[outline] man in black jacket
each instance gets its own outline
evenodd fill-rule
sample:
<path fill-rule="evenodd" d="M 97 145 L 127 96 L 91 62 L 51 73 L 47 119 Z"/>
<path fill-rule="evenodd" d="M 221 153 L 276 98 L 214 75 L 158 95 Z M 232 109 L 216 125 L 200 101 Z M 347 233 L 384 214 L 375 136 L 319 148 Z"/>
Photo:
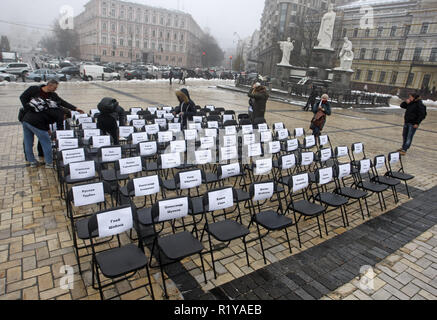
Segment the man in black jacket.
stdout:
<path fill-rule="evenodd" d="M 103 131 L 104 134 L 109 134 L 112 138 L 115 145 L 119 145 L 119 126 L 116 125 L 118 120 L 120 126 L 124 126 L 126 122 L 125 110 L 119 105 L 118 100 L 108 97 L 102 99 L 98 105 L 98 109 L 100 113 L 97 118 L 97 128 Z"/>
<path fill-rule="evenodd" d="M 174 113 L 175 115 L 179 115 L 180 116 L 183 128 L 187 128 L 187 122 L 192 119 L 192 118 L 196 113 L 196 104 L 191 100 L 190 95 L 187 89 L 184 88 L 179 91 L 175 92 L 180 104 L 176 109 Z"/>
<path fill-rule="evenodd" d="M 36 167 L 40 164 L 36 160 L 33 151 L 34 136 L 37 136 L 42 146 L 46 163 L 46 168 L 53 168 L 52 150 L 51 143 L 51 138 L 49 134 L 50 125 L 58 121 L 60 108 L 62 107 L 82 113 L 84 112 L 60 98 L 55 92 L 59 83 L 55 80 L 50 80 L 47 85 L 29 87 L 20 97 L 24 110 L 24 115 L 22 119 L 26 159 L 31 163 L 31 167 Z"/>
<path fill-rule="evenodd" d="M 401 108 L 406 109 L 405 118 L 405 122 L 403 132 L 403 146 L 399 151 L 401 155 L 405 156 L 412 143 L 414 136 L 422 121 L 426 118 L 427 114 L 426 107 L 423 103 L 419 95 L 415 94 L 410 94 L 408 99 L 401 104 Z"/>

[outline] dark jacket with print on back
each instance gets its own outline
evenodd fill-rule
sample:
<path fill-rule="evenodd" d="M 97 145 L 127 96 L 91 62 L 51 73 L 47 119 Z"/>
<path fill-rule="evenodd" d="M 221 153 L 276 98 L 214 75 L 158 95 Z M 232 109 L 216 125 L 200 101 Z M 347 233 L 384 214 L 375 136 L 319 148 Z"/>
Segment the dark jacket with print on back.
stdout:
<path fill-rule="evenodd" d="M 405 121 L 405 125 L 406 124 L 420 125 L 422 121 L 426 118 L 427 114 L 426 107 L 421 99 L 417 99 L 415 100 L 409 104 L 408 105 L 405 101 L 401 104 L 401 108 L 406 109 L 405 118 L 404 116 Z"/>

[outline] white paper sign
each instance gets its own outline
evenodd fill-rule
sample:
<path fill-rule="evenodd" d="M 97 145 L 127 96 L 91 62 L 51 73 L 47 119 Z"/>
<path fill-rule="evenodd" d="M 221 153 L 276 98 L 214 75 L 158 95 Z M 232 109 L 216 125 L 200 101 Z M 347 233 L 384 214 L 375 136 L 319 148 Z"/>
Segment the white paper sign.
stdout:
<path fill-rule="evenodd" d="M 212 162 L 212 154 L 211 150 L 197 150 L 199 151 L 195 151 L 195 160 L 197 165 L 204 165 Z"/>
<path fill-rule="evenodd" d="M 70 176 L 72 180 L 79 180 L 91 178 L 95 177 L 95 162 L 93 161 L 87 161 L 83 162 L 69 163 L 70 172 Z"/>
<path fill-rule="evenodd" d="M 72 111 L 73 119 L 73 120 L 77 120 L 83 118 L 87 118 L 88 116 L 87 114 L 73 113 Z"/>
<path fill-rule="evenodd" d="M 162 128 L 166 128 L 167 124 L 167 120 L 162 118 L 158 118 L 160 119 L 155 119 L 155 124 L 157 124 Z"/>
<path fill-rule="evenodd" d="M 365 174 L 368 173 L 371 167 L 371 163 L 370 159 L 365 159 L 360 161 L 360 172 L 361 174 Z"/>
<path fill-rule="evenodd" d="M 207 106 L 204 108 L 211 110 L 209 111 L 214 111 L 215 110 L 215 106 L 211 105 Z"/>
<path fill-rule="evenodd" d="M 268 127 L 269 126 L 265 123 L 261 123 L 263 124 L 258 124 L 258 131 L 260 132 L 264 132 L 269 130 Z"/>
<path fill-rule="evenodd" d="M 134 120 L 139 120 L 139 116 L 137 115 L 127 115 L 126 118 L 128 123 L 129 123 Z"/>
<path fill-rule="evenodd" d="M 351 172 L 351 166 L 348 162 L 348 164 L 343 164 L 338 166 L 338 178 L 341 179 L 350 176 Z"/>
<path fill-rule="evenodd" d="M 179 123 L 169 123 L 168 125 L 168 129 L 173 132 L 176 133 L 181 132 L 181 124 Z"/>
<path fill-rule="evenodd" d="M 300 137 L 304 135 L 304 129 L 302 128 L 296 128 L 295 131 L 295 137 Z"/>
<path fill-rule="evenodd" d="M 81 127 L 83 130 L 88 129 L 97 129 L 97 123 L 83 123 L 82 122 Z"/>
<path fill-rule="evenodd" d="M 199 140 L 201 140 L 201 149 L 213 149 L 215 146 L 215 138 L 213 137 L 203 137 Z"/>
<path fill-rule="evenodd" d="M 163 118 L 164 114 L 166 114 L 166 111 L 164 110 L 158 110 L 157 109 L 156 114 L 158 118 Z"/>
<path fill-rule="evenodd" d="M 283 123 L 275 123 L 274 126 L 274 130 L 276 131 L 281 130 L 285 128 Z"/>
<path fill-rule="evenodd" d="M 92 146 L 95 148 L 99 148 L 112 145 L 111 144 L 111 137 L 109 136 L 93 136 L 92 139 Z"/>
<path fill-rule="evenodd" d="M 399 152 L 395 152 L 397 153 L 391 153 L 390 156 L 390 164 L 397 164 L 395 163 L 399 162 L 400 156 Z"/>
<path fill-rule="evenodd" d="M 203 117 L 201 116 L 193 116 L 193 122 L 198 123 L 202 123 L 203 121 Z"/>
<path fill-rule="evenodd" d="M 327 144 L 328 144 L 329 140 L 327 135 L 324 135 L 319 137 L 319 142 L 321 146 L 323 146 Z"/>
<path fill-rule="evenodd" d="M 320 152 L 320 161 L 322 162 L 326 162 L 328 160 L 332 158 L 332 150 L 329 148 L 325 148 L 327 149 L 322 149 Z"/>
<path fill-rule="evenodd" d="M 361 154 L 363 151 L 363 144 L 361 143 L 357 143 L 355 144 L 354 145 L 354 151 L 353 149 L 354 154 Z"/>
<path fill-rule="evenodd" d="M 314 160 L 314 153 L 312 152 L 306 152 L 301 154 L 301 165 L 303 166 L 307 166 L 312 164 Z"/>
<path fill-rule="evenodd" d="M 146 125 L 145 129 L 148 134 L 153 135 L 158 133 L 160 129 L 159 130 L 159 125 L 157 124 L 154 124 L 150 125 Z"/>
<path fill-rule="evenodd" d="M 98 226 L 99 238 L 109 237 L 131 230 L 133 226 L 132 207 L 127 208 L 114 210 L 103 213 L 97 215 Z"/>
<path fill-rule="evenodd" d="M 319 169 L 318 171 L 319 175 L 319 184 L 322 185 L 328 184 L 328 183 L 332 181 L 333 175 L 333 171 L 332 167 L 328 167 L 330 168 Z"/>
<path fill-rule="evenodd" d="M 204 132 L 206 137 L 212 137 L 216 138 L 217 136 L 217 130 L 215 129 L 206 128 Z"/>
<path fill-rule="evenodd" d="M 228 188 L 226 189 L 220 190 L 212 192 L 209 192 L 208 195 L 209 211 L 225 210 L 225 209 L 233 207 L 234 204 L 233 199 L 233 190 L 232 188 Z"/>
<path fill-rule="evenodd" d="M 260 132 L 260 140 L 263 144 L 264 143 L 272 141 L 272 133 L 269 131 L 264 131 Z"/>
<path fill-rule="evenodd" d="M 262 154 L 262 152 L 261 143 L 254 143 L 247 146 L 248 150 L 248 157 L 254 157 L 261 156 Z"/>
<path fill-rule="evenodd" d="M 385 164 L 385 157 L 383 156 L 378 156 L 380 157 L 376 157 L 375 160 L 376 164 L 375 162 L 375 168 L 378 169 L 383 168 Z"/>
<path fill-rule="evenodd" d="M 119 128 L 119 136 L 123 138 L 127 138 L 132 134 L 134 133 L 134 127 L 128 126 L 122 126 L 120 127 Z"/>
<path fill-rule="evenodd" d="M 87 140 L 94 136 L 100 136 L 101 133 L 99 129 L 88 129 L 84 130 L 84 139 Z"/>
<path fill-rule="evenodd" d="M 255 161 L 255 172 L 254 170 L 255 175 L 264 175 L 270 173 L 272 169 L 272 159 L 270 158 L 266 158 L 268 159 L 259 159 Z"/>
<path fill-rule="evenodd" d="M 253 125 L 244 125 L 240 128 L 242 128 L 242 134 L 244 135 L 248 134 L 252 134 L 253 132 Z"/>
<path fill-rule="evenodd" d="M 202 175 L 201 170 L 194 170 L 196 171 L 184 172 L 179 173 L 180 183 L 180 189 L 182 190 L 194 188 L 199 186 L 202 185 Z"/>
<path fill-rule="evenodd" d="M 270 142 L 269 143 L 269 153 L 271 154 L 275 154 L 280 152 L 281 150 L 281 146 L 279 141 L 272 141 Z"/>
<path fill-rule="evenodd" d="M 56 138 L 57 140 L 62 139 L 74 138 L 74 131 L 72 130 L 60 130 L 56 131 Z"/>
<path fill-rule="evenodd" d="M 237 131 L 236 126 L 226 126 L 225 129 L 225 135 L 236 135 L 237 133 Z"/>
<path fill-rule="evenodd" d="M 297 139 L 293 139 L 291 140 L 287 140 L 287 152 L 291 152 L 297 150 L 299 146 L 298 140 Z"/>
<path fill-rule="evenodd" d="M 140 156 L 152 156 L 156 154 L 157 152 L 157 143 L 154 141 L 150 142 L 139 143 Z"/>
<path fill-rule="evenodd" d="M 223 122 L 230 121 L 234 120 L 233 115 L 230 115 L 226 114 L 224 115 L 223 116 Z"/>
<path fill-rule="evenodd" d="M 137 129 L 140 130 L 145 127 L 146 123 L 147 122 L 143 119 L 139 119 L 141 120 L 132 120 L 132 126 Z"/>
<path fill-rule="evenodd" d="M 198 122 L 194 123 L 188 123 L 188 129 L 193 130 L 195 130 L 200 131 L 202 128 L 202 124 Z"/>
<path fill-rule="evenodd" d="M 207 124 L 209 129 L 210 128 L 214 128 L 218 129 L 219 128 L 219 124 L 218 121 L 209 121 Z"/>
<path fill-rule="evenodd" d="M 148 107 L 148 111 L 152 114 L 155 114 L 157 110 L 157 108 L 155 107 Z"/>
<path fill-rule="evenodd" d="M 224 147 L 220 148 L 220 161 L 226 161 L 231 160 L 238 159 L 238 155 L 237 146 L 231 146 L 229 147 Z"/>
<path fill-rule="evenodd" d="M 181 198 L 162 201 L 159 202 L 159 221 L 162 222 L 182 218 L 187 216 L 189 208 L 188 203 L 188 197 L 184 197 L 186 198 Z"/>
<path fill-rule="evenodd" d="M 274 192 L 274 184 L 275 183 L 271 182 L 269 183 L 255 184 L 254 187 L 254 194 L 253 201 L 263 201 L 269 199 L 273 196 Z"/>
<path fill-rule="evenodd" d="M 78 124 L 91 123 L 93 122 L 93 118 L 89 117 L 82 117 L 84 118 L 79 118 L 78 120 Z"/>
<path fill-rule="evenodd" d="M 137 115 L 138 113 L 139 112 L 144 110 L 141 108 L 131 108 L 131 114 L 133 115 Z"/>
<path fill-rule="evenodd" d="M 348 148 L 344 146 L 340 146 L 342 147 L 337 147 L 337 157 L 342 157 L 348 155 Z"/>
<path fill-rule="evenodd" d="M 171 153 L 167 154 L 162 154 L 161 157 L 161 165 L 162 169 L 170 169 L 178 167 L 181 165 L 181 157 L 179 153 Z"/>
<path fill-rule="evenodd" d="M 184 130 L 184 136 L 185 140 L 189 141 L 194 140 L 196 140 L 197 136 L 197 130 Z"/>
<path fill-rule="evenodd" d="M 123 175 L 127 175 L 137 173 L 142 171 L 142 164 L 141 157 L 135 157 L 133 158 L 121 159 L 119 160 L 120 170 L 120 174 Z"/>
<path fill-rule="evenodd" d="M 308 187 L 309 183 L 309 177 L 307 173 L 299 175 L 297 175 L 292 177 L 293 185 L 293 192 L 296 192 Z"/>
<path fill-rule="evenodd" d="M 173 114 L 169 113 L 165 113 L 163 117 L 168 121 L 173 121 L 175 117 L 174 118 Z"/>
<path fill-rule="evenodd" d="M 143 142 L 147 142 L 149 140 L 148 138 L 148 134 L 145 132 L 141 132 L 137 133 L 133 133 L 132 136 L 132 144 L 135 145 L 136 145 Z"/>
<path fill-rule="evenodd" d="M 286 129 L 281 129 L 277 131 L 276 132 L 278 141 L 279 140 L 284 140 L 288 138 L 289 136 L 289 131 Z"/>
<path fill-rule="evenodd" d="M 88 205 L 101 203 L 105 202 L 104 190 L 103 183 L 98 183 L 80 186 L 76 186 L 72 188 L 74 202 L 74 206 L 79 207 Z"/>
<path fill-rule="evenodd" d="M 223 147 L 227 147 L 236 146 L 237 144 L 237 136 L 233 135 L 225 135 L 227 136 L 223 136 Z"/>
<path fill-rule="evenodd" d="M 164 106 L 163 108 L 162 106 L 162 110 L 163 110 L 168 113 L 172 111 L 172 107 L 168 106 Z"/>
<path fill-rule="evenodd" d="M 141 178 L 135 179 L 133 181 L 135 191 L 135 195 L 136 197 L 147 196 L 156 194 L 161 191 L 160 190 L 159 179 L 157 175 L 153 176 L 149 176 Z"/>
<path fill-rule="evenodd" d="M 281 157 L 282 161 L 282 170 L 288 170 L 292 168 L 296 165 L 296 158 L 294 154 L 290 154 L 292 155 L 285 155 Z"/>
<path fill-rule="evenodd" d="M 256 138 L 255 134 L 248 134 L 243 136 L 243 145 L 250 145 L 256 143 Z"/>
<path fill-rule="evenodd" d="M 186 141 L 184 140 L 179 140 L 175 141 L 171 141 L 170 144 L 171 153 L 182 153 L 186 152 Z"/>
<path fill-rule="evenodd" d="M 159 132 L 158 133 L 158 142 L 161 143 L 165 143 L 169 142 L 173 140 L 173 135 L 172 131 L 161 131 Z"/>
<path fill-rule="evenodd" d="M 305 144 L 306 148 L 309 148 L 315 146 L 316 142 L 315 140 L 315 136 L 313 135 L 309 136 L 308 135 L 305 139 Z"/>
<path fill-rule="evenodd" d="M 74 149 L 62 151 L 62 160 L 64 165 L 67 165 L 74 162 L 78 162 L 85 161 L 85 153 L 83 148 L 79 149 Z"/>
<path fill-rule="evenodd" d="M 96 114 L 100 113 L 101 112 L 97 109 L 91 109 L 90 112 L 91 117 L 93 117 L 94 118 Z"/>
<path fill-rule="evenodd" d="M 113 162 L 121 159 L 122 157 L 122 152 L 121 147 L 116 147 L 114 148 L 102 148 L 101 150 L 102 162 Z"/>
<path fill-rule="evenodd" d="M 70 149 L 77 149 L 78 147 L 78 139 L 59 139 L 58 142 L 58 150 L 60 151 Z"/>

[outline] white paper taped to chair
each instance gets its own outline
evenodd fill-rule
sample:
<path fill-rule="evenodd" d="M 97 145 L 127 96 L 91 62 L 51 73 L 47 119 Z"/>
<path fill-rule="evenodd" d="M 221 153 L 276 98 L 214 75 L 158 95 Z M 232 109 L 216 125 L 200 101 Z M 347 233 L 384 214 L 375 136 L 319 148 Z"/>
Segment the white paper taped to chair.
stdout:
<path fill-rule="evenodd" d="M 158 110 L 157 109 L 156 114 L 158 118 L 163 118 L 164 114 L 166 114 L 166 111 L 164 110 Z"/>
<path fill-rule="evenodd" d="M 227 188 L 221 190 L 210 192 L 208 194 L 209 211 L 225 210 L 226 209 L 230 208 L 234 205 L 233 198 L 233 189 L 231 188 Z"/>
<path fill-rule="evenodd" d="M 160 131 L 162 132 L 158 132 L 158 142 L 161 143 L 165 143 L 169 142 L 173 140 L 173 132 L 171 131 Z"/>
<path fill-rule="evenodd" d="M 202 123 L 203 121 L 203 117 L 201 116 L 193 116 L 193 122 L 198 123 Z"/>
<path fill-rule="evenodd" d="M 270 141 L 269 144 L 269 150 L 270 154 L 275 154 L 280 152 L 281 150 L 281 146 L 279 141 Z"/>
<path fill-rule="evenodd" d="M 189 129 L 188 130 L 184 130 L 184 136 L 185 140 L 189 141 L 194 140 L 196 140 L 197 136 L 197 130 Z"/>
<path fill-rule="evenodd" d="M 182 218 L 187 216 L 189 207 L 188 206 L 188 196 L 183 198 L 173 199 L 161 201 L 159 203 L 159 221 L 162 222 Z"/>
<path fill-rule="evenodd" d="M 253 132 L 253 125 L 244 125 L 240 128 L 242 128 L 242 133 L 243 135 L 248 134 L 252 134 Z"/>
<path fill-rule="evenodd" d="M 76 207 L 84 206 L 94 204 L 103 203 L 105 200 L 103 183 L 102 182 L 98 183 L 80 186 L 76 186 L 72 188 L 74 203 Z"/>
<path fill-rule="evenodd" d="M 132 144 L 135 145 L 136 145 L 143 142 L 147 142 L 149 140 L 148 138 L 148 134 L 145 132 L 141 132 L 137 133 L 133 133 L 132 136 Z"/>
<path fill-rule="evenodd" d="M 224 116 L 223 114 L 223 122 L 230 121 L 234 120 L 233 115 L 229 115 L 225 114 Z"/>
<path fill-rule="evenodd" d="M 311 165 L 313 163 L 314 159 L 314 153 L 312 152 L 305 152 L 301 154 L 301 165 L 306 166 Z"/>
<path fill-rule="evenodd" d="M 141 119 L 137 120 L 132 120 L 132 126 L 137 129 L 141 129 L 146 126 L 146 121 L 144 119 Z"/>
<path fill-rule="evenodd" d="M 264 175 L 270 173 L 272 169 L 272 158 L 269 158 L 265 159 L 259 159 L 255 161 L 255 170 L 254 174 L 257 175 Z"/>
<path fill-rule="evenodd" d="M 181 132 L 181 123 L 169 123 L 168 125 L 168 129 L 173 132 L 176 133 Z"/>
<path fill-rule="evenodd" d="M 371 163 L 370 159 L 365 159 L 360 161 L 360 172 L 361 174 L 365 174 L 368 173 L 371 167 Z"/>
<path fill-rule="evenodd" d="M 157 118 L 159 119 L 155 119 L 155 124 L 158 124 L 160 127 L 165 128 L 167 125 L 167 120 L 163 118 Z"/>
<path fill-rule="evenodd" d="M 248 150 L 248 157 L 257 157 L 262 155 L 262 152 L 261 143 L 254 143 L 247 146 Z"/>
<path fill-rule="evenodd" d="M 127 115 L 126 118 L 127 122 L 129 123 L 134 120 L 139 120 L 139 116 L 137 115 Z"/>
<path fill-rule="evenodd" d="M 293 192 L 295 192 L 299 191 L 308 187 L 309 183 L 309 177 L 307 173 L 299 175 L 297 175 L 292 177 L 293 185 Z"/>
<path fill-rule="evenodd" d="M 85 130 L 84 131 L 84 139 L 87 140 L 94 136 L 100 136 L 101 132 L 100 133 L 100 129 L 87 129 Z"/>
<path fill-rule="evenodd" d="M 74 149 L 66 150 L 62 151 L 62 156 L 63 164 L 66 165 L 67 165 L 74 162 L 80 162 L 85 161 L 85 153 L 83 148 L 79 149 Z"/>
<path fill-rule="evenodd" d="M 79 118 L 78 121 L 79 124 L 90 123 L 92 123 L 93 118 L 89 117 L 82 117 L 84 118 Z"/>
<path fill-rule="evenodd" d="M 250 145 L 255 143 L 256 142 L 256 138 L 255 134 L 247 134 L 243 136 L 243 144 L 246 145 Z"/>
<path fill-rule="evenodd" d="M 119 127 L 119 136 L 123 138 L 127 138 L 128 137 L 133 133 L 134 133 L 134 127 L 132 126 L 123 126 Z"/>
<path fill-rule="evenodd" d="M 282 122 L 280 123 L 275 123 L 274 126 L 274 130 L 276 131 L 281 130 L 285 128 L 283 123 Z"/>
<path fill-rule="evenodd" d="M 144 110 L 141 108 L 131 108 L 131 115 L 137 115 L 138 113 L 139 112 Z"/>
<path fill-rule="evenodd" d="M 314 135 L 310 135 L 310 136 L 305 137 L 305 146 L 308 148 L 315 146 L 316 142 L 315 140 L 315 136 Z"/>
<path fill-rule="evenodd" d="M 304 135 L 304 129 L 302 128 L 296 128 L 295 131 L 295 137 L 300 137 Z"/>
<path fill-rule="evenodd" d="M 173 121 L 175 117 L 174 116 L 173 114 L 169 113 L 165 113 L 163 117 L 168 121 Z"/>
<path fill-rule="evenodd" d="M 338 172 L 339 170 L 338 178 L 341 179 L 347 177 L 351 175 L 351 166 L 348 162 L 348 164 L 343 164 L 338 166 Z"/>
<path fill-rule="evenodd" d="M 201 140 L 201 149 L 210 149 L 214 148 L 215 144 L 215 139 L 214 137 L 210 137 L 206 136 L 208 137 L 203 137 L 199 140 Z"/>
<path fill-rule="evenodd" d="M 233 160 L 238 158 L 238 155 L 237 146 L 230 146 L 228 147 L 224 147 L 220 148 L 220 161 L 224 161 Z"/>
<path fill-rule="evenodd" d="M 183 172 L 179 173 L 180 181 L 180 189 L 182 190 L 194 188 L 199 186 L 202 185 L 202 174 L 200 170 L 193 170 L 195 171 Z"/>
<path fill-rule="evenodd" d="M 151 156 L 156 154 L 157 152 L 157 145 L 155 141 L 151 141 L 153 142 L 148 142 L 140 143 L 139 146 L 140 152 L 140 156 Z"/>
<path fill-rule="evenodd" d="M 149 107 L 148 110 L 151 114 L 155 114 L 157 110 L 157 108 L 155 107 Z"/>
<path fill-rule="evenodd" d="M 157 175 L 153 176 L 149 176 L 141 178 L 135 179 L 133 181 L 134 186 L 135 194 L 136 197 L 147 196 L 156 194 L 161 191 L 160 190 L 159 179 Z"/>
<path fill-rule="evenodd" d="M 111 145 L 111 137 L 109 136 L 93 136 L 92 139 L 92 146 L 95 148 L 99 148 L 109 146 Z"/>
<path fill-rule="evenodd" d="M 213 128 L 206 128 L 204 131 L 205 136 L 207 137 L 211 137 L 216 138 L 217 136 L 217 129 Z"/>
<path fill-rule="evenodd" d="M 395 152 L 397 153 L 391 153 L 390 156 L 390 164 L 397 164 L 395 163 L 399 162 L 400 156 L 399 152 Z"/>
<path fill-rule="evenodd" d="M 74 138 L 74 130 L 60 130 L 56 131 L 56 139 L 63 139 Z"/>
<path fill-rule="evenodd" d="M 202 129 L 202 123 L 196 122 L 192 123 L 188 123 L 188 129 L 199 131 Z"/>
<path fill-rule="evenodd" d="M 132 207 L 127 208 L 114 210 L 102 213 L 97 215 L 99 238 L 110 237 L 127 231 L 133 228 Z"/>
<path fill-rule="evenodd" d="M 166 112 L 171 112 L 172 111 L 172 107 L 168 106 L 165 106 L 161 108 Z"/>
<path fill-rule="evenodd" d="M 69 149 L 74 149 L 78 148 L 78 139 L 76 138 L 72 138 L 74 139 L 59 139 L 58 142 L 58 150 L 61 151 Z"/>
<path fill-rule="evenodd" d="M 330 159 L 332 158 L 332 150 L 329 148 L 325 148 L 327 149 L 322 149 L 320 152 L 321 159 L 320 160 L 320 161 L 325 162 Z"/>
<path fill-rule="evenodd" d="M 329 183 L 332 181 L 333 177 L 333 171 L 332 167 L 328 167 L 330 168 L 319 169 L 318 171 L 319 175 L 319 183 L 320 185 L 324 185 Z"/>
<path fill-rule="evenodd" d="M 342 157 L 348 155 L 348 148 L 345 146 L 339 146 L 341 147 L 337 147 L 337 155 L 335 156 L 339 157 Z"/>
<path fill-rule="evenodd" d="M 90 129 L 97 129 L 97 123 L 82 123 L 81 125 L 83 130 Z"/>
<path fill-rule="evenodd" d="M 213 128 L 218 129 L 219 127 L 218 121 L 210 121 L 207 123 L 208 127 L 209 128 Z"/>
<path fill-rule="evenodd" d="M 101 149 L 102 161 L 103 162 L 113 162 L 121 159 L 122 157 L 122 152 L 121 147 L 115 147 L 111 148 L 105 148 Z"/>
<path fill-rule="evenodd" d="M 197 166 L 198 165 L 204 165 L 212 162 L 212 155 L 211 150 L 207 149 L 208 150 L 201 150 L 195 151 L 195 156 Z"/>
<path fill-rule="evenodd" d="M 237 161 L 237 163 L 235 163 L 227 165 L 221 167 L 222 171 L 222 173 L 221 177 L 218 178 L 222 179 L 226 179 L 227 178 L 236 176 L 240 174 L 240 165 Z"/>
<path fill-rule="evenodd" d="M 292 139 L 287 141 L 287 152 L 291 152 L 297 150 L 299 146 L 298 141 L 297 139 Z"/>
<path fill-rule="evenodd" d="M 95 162 L 93 161 L 86 161 L 84 162 L 71 163 L 69 164 L 70 172 L 70 178 L 73 180 L 79 180 L 91 178 L 95 177 Z"/>
<path fill-rule="evenodd" d="M 237 132 L 236 126 L 226 126 L 225 129 L 225 135 L 235 135 Z"/>
<path fill-rule="evenodd" d="M 269 126 L 265 123 L 261 123 L 263 124 L 258 124 L 258 131 L 261 132 L 265 132 L 269 130 L 268 127 Z"/>
<path fill-rule="evenodd" d="M 162 169 L 170 169 L 178 167 L 181 165 L 181 157 L 179 153 L 171 153 L 167 154 L 162 154 L 161 157 L 161 163 Z"/>
<path fill-rule="evenodd" d="M 361 143 L 357 143 L 355 144 L 354 145 L 354 154 L 361 154 L 363 151 L 363 144 Z"/>
<path fill-rule="evenodd" d="M 137 173 L 142 171 L 142 164 L 141 157 L 135 157 L 133 158 L 121 159 L 119 160 L 120 170 L 120 174 L 123 175 L 127 175 Z"/>
<path fill-rule="evenodd" d="M 283 140 L 288 138 L 289 134 L 289 133 L 288 129 L 281 129 L 276 131 L 277 133 L 277 139 L 279 140 Z"/>
<path fill-rule="evenodd" d="M 296 164 L 296 158 L 294 154 L 290 154 L 292 155 L 288 155 L 282 156 L 282 170 L 287 170 L 293 168 Z"/>
<path fill-rule="evenodd" d="M 269 183 L 255 184 L 254 187 L 254 194 L 253 201 L 263 201 L 269 199 L 273 196 L 274 190 L 274 184 L 275 183 L 271 182 Z"/>
<path fill-rule="evenodd" d="M 186 152 L 186 141 L 184 140 L 179 140 L 175 141 L 171 141 L 170 144 L 171 153 L 182 153 Z"/>
<path fill-rule="evenodd" d="M 272 133 L 269 131 L 261 131 L 260 134 L 260 141 L 264 143 L 272 141 Z"/>
<path fill-rule="evenodd" d="M 323 146 L 327 144 L 328 144 L 329 140 L 327 135 L 324 135 L 319 137 L 319 142 L 321 146 Z"/>
<path fill-rule="evenodd" d="M 159 131 L 159 124 L 150 124 L 152 125 L 147 125 L 146 124 L 145 129 L 147 133 L 152 135 L 153 134 L 157 134 Z"/>
<path fill-rule="evenodd" d="M 227 147 L 236 146 L 237 144 L 237 136 L 235 135 L 225 135 L 227 136 L 223 136 L 223 147 Z"/>
<path fill-rule="evenodd" d="M 376 159 L 375 168 L 378 169 L 382 168 L 385 164 L 385 156 L 378 156 L 380 157 L 376 157 Z"/>

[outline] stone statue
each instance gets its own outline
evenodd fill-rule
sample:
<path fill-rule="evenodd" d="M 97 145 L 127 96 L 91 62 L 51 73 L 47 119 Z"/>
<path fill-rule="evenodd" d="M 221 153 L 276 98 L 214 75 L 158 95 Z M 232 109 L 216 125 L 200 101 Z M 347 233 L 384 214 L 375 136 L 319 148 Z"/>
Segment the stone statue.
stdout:
<path fill-rule="evenodd" d="M 283 53 L 283 55 L 281 63 L 278 65 L 290 66 L 290 57 L 291 53 L 294 49 L 294 42 L 296 41 L 291 42 L 291 38 L 288 38 L 287 41 L 282 41 L 278 42 Z"/>
<path fill-rule="evenodd" d="M 353 47 L 352 42 L 347 38 L 349 37 L 345 37 L 344 40 L 345 41 L 340 53 L 339 57 L 340 59 L 340 68 L 338 69 L 342 70 L 353 71 L 352 68 L 352 63 L 354 59 L 354 53 L 352 49 Z"/>
<path fill-rule="evenodd" d="M 321 49 L 334 50 L 331 46 L 333 38 L 334 26 L 336 17 L 336 13 L 333 11 L 334 7 L 331 3 L 329 6 L 329 11 L 324 15 L 322 19 L 320 28 L 319 33 L 317 38 L 319 42 L 319 45 L 315 48 L 317 49 Z"/>

